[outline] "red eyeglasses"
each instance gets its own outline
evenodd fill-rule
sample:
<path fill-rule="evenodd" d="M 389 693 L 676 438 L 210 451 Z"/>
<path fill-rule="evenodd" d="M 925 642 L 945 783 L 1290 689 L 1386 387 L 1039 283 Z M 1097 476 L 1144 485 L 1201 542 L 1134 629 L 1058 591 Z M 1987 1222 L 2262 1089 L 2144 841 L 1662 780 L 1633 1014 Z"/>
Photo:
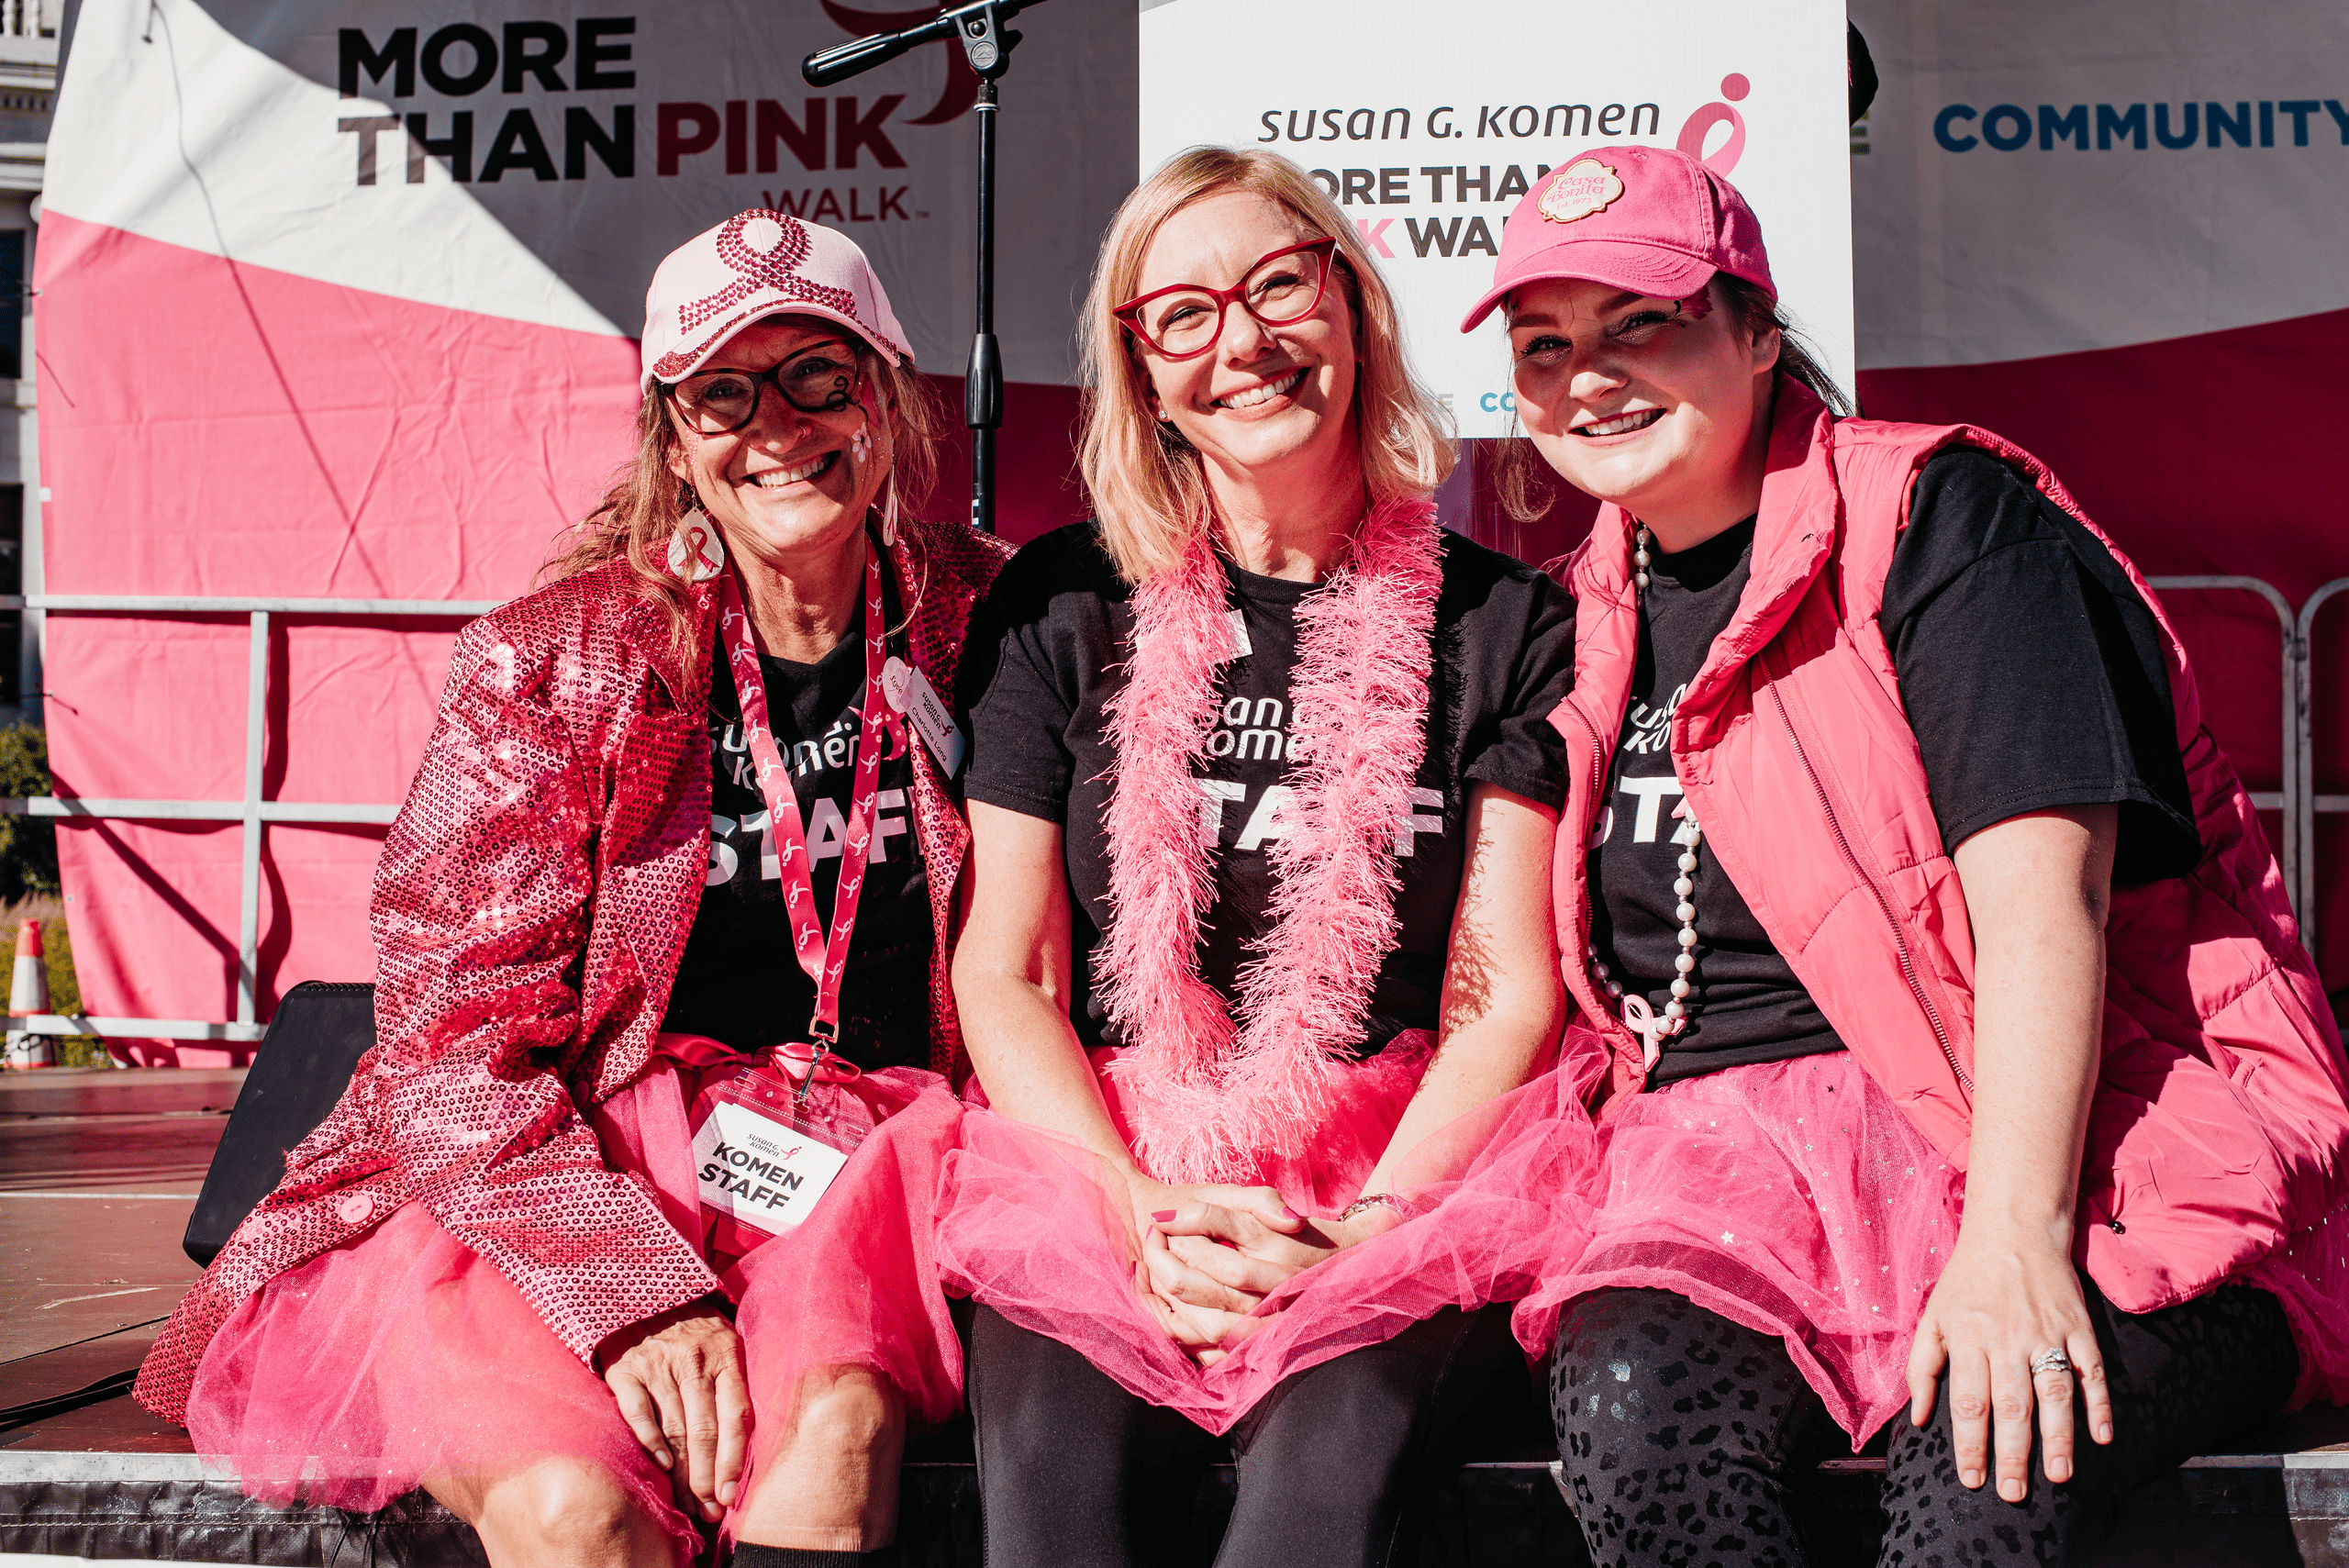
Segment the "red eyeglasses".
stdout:
<path fill-rule="evenodd" d="M 1236 303 L 1263 326 L 1284 326 L 1305 319 L 1316 311 L 1335 261 L 1336 238 L 1322 238 L 1273 251 L 1256 261 L 1235 287 L 1219 290 L 1197 284 L 1173 284 L 1115 306 L 1112 316 L 1148 347 L 1170 360 L 1188 360 L 1209 351 L 1219 340 L 1229 305 Z"/>

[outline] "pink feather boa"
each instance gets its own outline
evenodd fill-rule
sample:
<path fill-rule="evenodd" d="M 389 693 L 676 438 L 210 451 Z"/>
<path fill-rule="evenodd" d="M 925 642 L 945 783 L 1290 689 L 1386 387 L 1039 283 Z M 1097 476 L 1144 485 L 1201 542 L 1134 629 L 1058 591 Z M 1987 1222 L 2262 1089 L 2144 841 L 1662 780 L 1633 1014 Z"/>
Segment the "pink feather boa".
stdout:
<path fill-rule="evenodd" d="M 1139 589 L 1128 684 L 1107 706 L 1116 760 L 1107 816 L 1113 917 L 1106 957 L 1105 1003 L 1130 1047 L 1109 1067 L 1128 1100 L 1136 1159 L 1159 1180 L 1184 1182 L 1252 1180 L 1262 1155 L 1300 1156 L 1330 1106 L 1332 1070 L 1363 1039 L 1364 1009 L 1383 957 L 1395 942 L 1395 835 L 1424 751 L 1434 611 L 1441 582 L 1440 531 L 1432 504 L 1413 499 L 1378 503 L 1356 530 L 1347 562 L 1297 606 L 1298 639 L 1291 706 L 1294 794 L 1270 852 L 1278 881 L 1268 929 L 1239 977 L 1237 1007 L 1199 977 L 1199 922 L 1214 899 L 1213 843 L 1197 782 L 1218 710 L 1219 670 L 1231 653 L 1225 573 L 1203 528 L 1179 567 L 1155 574 Z"/>

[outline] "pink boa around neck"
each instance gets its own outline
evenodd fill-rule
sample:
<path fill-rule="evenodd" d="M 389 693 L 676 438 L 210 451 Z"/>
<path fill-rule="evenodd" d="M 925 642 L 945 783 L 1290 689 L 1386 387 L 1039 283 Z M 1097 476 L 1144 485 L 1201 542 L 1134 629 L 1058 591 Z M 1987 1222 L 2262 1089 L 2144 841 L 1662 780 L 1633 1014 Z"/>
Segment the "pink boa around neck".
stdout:
<path fill-rule="evenodd" d="M 1297 606 L 1297 660 L 1292 681 L 1293 795 L 1269 851 L 1277 880 L 1269 929 L 1239 976 L 1237 1006 L 1199 976 L 1199 922 L 1214 900 L 1214 838 L 1197 783 L 1219 708 L 1219 669 L 1232 655 L 1225 574 L 1204 528 L 1179 566 L 1155 574 L 1135 592 L 1135 626 L 1126 686 L 1107 706 L 1115 760 L 1107 820 L 1113 916 L 1105 961 L 1105 1003 L 1129 1045 L 1111 1068 L 1129 1101 L 1134 1155 L 1150 1174 L 1173 1182 L 1251 1181 L 1263 1155 L 1295 1159 L 1329 1103 L 1332 1068 L 1362 1041 L 1367 997 L 1397 933 L 1395 840 L 1424 750 L 1434 611 L 1441 582 L 1440 530 L 1430 502 L 1394 499 L 1375 505 L 1356 531 L 1346 562 Z"/>

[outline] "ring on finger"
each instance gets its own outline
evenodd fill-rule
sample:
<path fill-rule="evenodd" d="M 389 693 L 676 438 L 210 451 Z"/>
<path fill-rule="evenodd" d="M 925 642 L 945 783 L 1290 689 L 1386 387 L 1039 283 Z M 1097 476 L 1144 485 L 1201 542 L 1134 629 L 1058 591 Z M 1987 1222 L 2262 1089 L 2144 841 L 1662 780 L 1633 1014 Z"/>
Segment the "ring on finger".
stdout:
<path fill-rule="evenodd" d="M 2073 1371 L 2073 1364 L 2066 1352 L 2062 1348 L 2052 1348 L 2043 1351 L 2032 1357 L 2030 1363 L 2030 1372 L 2034 1376 L 2048 1373 L 2067 1373 Z"/>

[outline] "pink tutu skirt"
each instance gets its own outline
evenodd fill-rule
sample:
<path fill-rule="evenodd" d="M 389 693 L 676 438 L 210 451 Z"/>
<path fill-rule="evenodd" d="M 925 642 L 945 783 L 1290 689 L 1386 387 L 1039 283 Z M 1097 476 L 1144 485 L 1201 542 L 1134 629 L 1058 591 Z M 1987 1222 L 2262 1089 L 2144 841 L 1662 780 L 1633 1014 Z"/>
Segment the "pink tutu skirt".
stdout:
<path fill-rule="evenodd" d="M 191 1394 L 187 1424 L 198 1452 L 237 1473 L 248 1493 L 279 1503 L 298 1497 L 368 1512 L 426 1483 L 507 1473 L 548 1458 L 582 1461 L 607 1471 L 675 1540 L 681 1563 L 701 1551 L 702 1532 L 627 1426 L 602 1378 L 558 1340 L 507 1277 L 411 1201 L 365 1236 L 273 1279 L 238 1307 L 207 1347 Z M 811 1368 L 885 1364 L 898 1378 L 917 1418 L 942 1419 L 960 1397 L 960 1355 L 931 1259 L 928 1200 L 963 1112 L 944 1080 L 924 1071 L 896 1069 L 865 1075 L 854 1088 L 880 1121 L 806 1223 L 741 1257 L 712 1259 L 738 1311 L 753 1413 L 750 1477 L 771 1459 Z M 687 1111 L 702 1074 L 671 1066 L 648 1074 L 597 1108 L 594 1119 L 608 1164 L 644 1176 L 680 1235 L 701 1236 Z"/>
<path fill-rule="evenodd" d="M 1550 1197 L 1568 1177 L 1568 1161 L 1589 1146 L 1586 1116 L 1579 1133 L 1556 1109 L 1579 1091 L 1555 1068 L 1441 1130 L 1415 1151 L 1404 1183 L 1420 1211 L 1408 1222 L 1295 1276 L 1261 1310 L 1266 1325 L 1212 1367 L 1202 1367 L 1170 1339 L 1140 1301 L 1141 1238 L 1134 1233 L 1122 1184 L 1077 1147 L 977 1106 L 966 1114 L 961 1142 L 947 1160 L 939 1209 L 938 1260 L 946 1289 L 989 1306 L 1013 1322 L 1071 1345 L 1132 1393 L 1221 1433 L 1286 1375 L 1389 1338 L 1447 1306 L 1473 1307 L 1512 1298 L 1532 1285 L 1539 1245 L 1550 1230 Z M 1416 1030 L 1348 1070 L 1306 1162 L 1265 1166 L 1256 1174 L 1300 1214 L 1330 1217 L 1353 1199 L 1380 1158 L 1431 1056 L 1431 1038 Z M 1124 1131 L 1115 1080 L 1103 1080 L 1111 1112 Z"/>
<path fill-rule="evenodd" d="M 670 1480 L 637 1443 L 603 1380 L 560 1342 L 502 1273 L 443 1229 L 419 1203 L 407 1202 L 362 1239 L 328 1252 L 271 1281 L 230 1315 L 205 1351 L 190 1396 L 186 1421 L 195 1450 L 210 1462 L 234 1471 L 246 1492 L 275 1505 L 302 1500 L 369 1513 L 423 1484 L 510 1473 L 544 1460 L 575 1459 L 607 1471 L 675 1540 L 680 1562 L 689 1562 L 703 1544 L 696 1525 L 676 1506 Z"/>
<path fill-rule="evenodd" d="M 1753 1330 L 1784 1338 L 1795 1364 L 1857 1448 L 1907 1402 L 1906 1367 L 1914 1329 L 1958 1233 L 1963 1177 L 1909 1123 L 1850 1054 L 1843 1052 L 1724 1070 L 1610 1103 L 1594 1127 L 1582 1116 L 1593 1151 L 1557 1194 L 1546 1262 L 1515 1315 L 1518 1336 L 1531 1355 L 1547 1354 L 1564 1303 L 1609 1286 L 1664 1289 Z"/>
<path fill-rule="evenodd" d="M 1916 1325 L 1957 1237 L 1965 1178 L 1915 1129 L 1848 1052 L 1726 1070 L 1609 1104 L 1593 1128 L 1578 1106 L 1560 1105 L 1561 1117 L 1587 1128 L 1593 1151 L 1560 1187 L 1546 1264 L 1515 1315 L 1520 1340 L 1532 1356 L 1547 1354 L 1564 1303 L 1609 1286 L 1666 1289 L 1748 1329 L 1783 1338 L 1795 1364 L 1857 1448 L 1908 1404 L 1906 1368 Z M 2235 1276 L 2278 1297 L 2291 1324 L 2303 1370 L 2292 1402 L 2349 1402 L 2349 1207 L 2344 1207 Z"/>

